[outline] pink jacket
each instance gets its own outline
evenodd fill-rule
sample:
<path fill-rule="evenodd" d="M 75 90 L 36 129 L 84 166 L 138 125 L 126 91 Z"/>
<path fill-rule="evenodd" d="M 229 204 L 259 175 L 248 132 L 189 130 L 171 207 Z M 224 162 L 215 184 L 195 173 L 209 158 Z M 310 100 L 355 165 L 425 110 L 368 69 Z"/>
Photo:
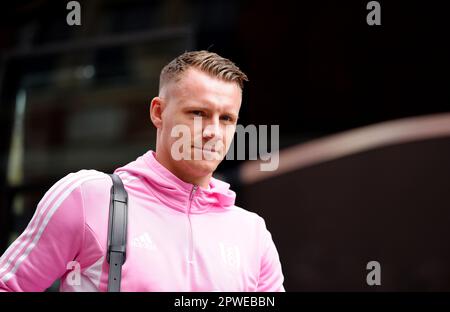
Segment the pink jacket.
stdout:
<path fill-rule="evenodd" d="M 122 178 L 129 196 L 127 257 L 122 269 L 121 291 L 284 291 L 282 269 L 276 248 L 263 219 L 255 213 L 247 211 L 234 205 L 235 194 L 226 183 L 214 178 L 210 180 L 209 189 L 198 187 L 180 180 L 156 160 L 153 151 L 149 151 L 136 160 L 114 171 Z M 82 170 L 66 176 L 52 186 L 38 204 L 35 214 L 25 230 L 6 251 L 0 259 L 0 291 L 45 291 L 56 279 L 61 278 L 60 291 L 107 291 L 109 264 L 106 260 L 107 234 L 111 181 L 110 176 L 95 170 Z"/>

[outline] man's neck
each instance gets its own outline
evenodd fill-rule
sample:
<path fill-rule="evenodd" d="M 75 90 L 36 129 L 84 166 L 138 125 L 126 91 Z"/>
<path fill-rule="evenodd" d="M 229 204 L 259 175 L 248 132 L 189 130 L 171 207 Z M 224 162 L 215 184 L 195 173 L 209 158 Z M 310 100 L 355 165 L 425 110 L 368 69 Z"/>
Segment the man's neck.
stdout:
<path fill-rule="evenodd" d="M 211 176 L 211 175 L 200 177 L 193 177 L 190 175 L 184 175 L 180 173 L 181 174 L 174 174 L 183 181 L 192 184 L 197 185 L 203 188 L 208 189 L 209 189 L 209 183 Z"/>

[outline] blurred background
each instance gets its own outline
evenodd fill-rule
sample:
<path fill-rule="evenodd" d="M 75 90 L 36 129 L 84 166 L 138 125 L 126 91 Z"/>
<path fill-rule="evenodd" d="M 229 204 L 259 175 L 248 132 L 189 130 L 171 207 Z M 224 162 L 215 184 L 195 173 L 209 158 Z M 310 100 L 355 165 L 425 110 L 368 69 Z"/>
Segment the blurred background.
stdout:
<path fill-rule="evenodd" d="M 36 205 L 48 188 L 68 173 L 86 168 L 110 172 L 155 147 L 155 131 L 148 117 L 149 100 L 157 94 L 159 73 L 164 65 L 184 51 L 206 49 L 231 59 L 249 76 L 250 82 L 245 85 L 240 124 L 280 125 L 280 170 L 262 176 L 253 161 L 227 160 L 220 165 L 217 176 L 229 182 L 237 193 L 237 204 L 264 217 L 281 256 L 286 291 L 450 291 L 450 116 L 449 26 L 443 2 L 381 1 L 381 26 L 367 26 L 367 1 L 317 1 L 299 2 L 236 0 L 187 1 L 99 0 L 81 1 L 81 26 L 69 26 L 66 22 L 68 1 L 35 0 L 31 1 L 7 1 L 0 8 L 0 254 L 22 232 L 33 215 Z M 374 259 L 382 265 L 382 286 L 368 286 L 366 264 Z"/>

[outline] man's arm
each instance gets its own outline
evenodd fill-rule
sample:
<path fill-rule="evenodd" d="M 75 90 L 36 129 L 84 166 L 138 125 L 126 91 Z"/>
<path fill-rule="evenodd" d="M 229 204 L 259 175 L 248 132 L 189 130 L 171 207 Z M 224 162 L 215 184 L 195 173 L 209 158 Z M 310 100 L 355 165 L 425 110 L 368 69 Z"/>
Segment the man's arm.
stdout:
<path fill-rule="evenodd" d="M 0 291 L 45 291 L 52 283 L 66 272 L 68 263 L 76 257 L 84 238 L 84 215 L 81 184 L 88 179 L 91 174 L 83 170 L 78 172 L 67 175 L 50 188 L 39 203 L 33 217 L 25 230 L 6 251 L 0 259 Z"/>
<path fill-rule="evenodd" d="M 272 238 L 271 233 L 267 229 L 267 228 L 265 223 L 263 219 L 263 250 L 261 260 L 260 273 L 257 290 L 259 292 L 284 292 L 285 290 L 283 285 L 284 279 L 281 264 L 277 250 Z"/>

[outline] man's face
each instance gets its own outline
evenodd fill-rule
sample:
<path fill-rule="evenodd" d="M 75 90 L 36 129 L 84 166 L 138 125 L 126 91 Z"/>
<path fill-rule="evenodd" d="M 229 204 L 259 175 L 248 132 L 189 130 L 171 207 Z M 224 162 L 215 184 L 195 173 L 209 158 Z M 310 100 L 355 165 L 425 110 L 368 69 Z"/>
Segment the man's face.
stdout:
<path fill-rule="evenodd" d="M 162 88 L 159 98 L 153 99 L 152 106 L 159 103 L 161 108 L 160 119 L 156 120 L 152 118 L 155 125 L 158 129 L 157 150 L 158 160 L 176 174 L 180 176 L 200 177 L 211 175 L 226 155 L 234 135 L 242 97 L 242 91 L 236 83 L 223 81 L 194 68 L 190 68 L 182 74 L 180 81 L 172 81 Z M 187 136 L 185 131 L 181 135 L 180 129 L 189 130 Z M 173 135 L 173 131 L 178 133 L 178 137 Z M 173 154 L 182 155 L 181 161 L 179 156 Z"/>

